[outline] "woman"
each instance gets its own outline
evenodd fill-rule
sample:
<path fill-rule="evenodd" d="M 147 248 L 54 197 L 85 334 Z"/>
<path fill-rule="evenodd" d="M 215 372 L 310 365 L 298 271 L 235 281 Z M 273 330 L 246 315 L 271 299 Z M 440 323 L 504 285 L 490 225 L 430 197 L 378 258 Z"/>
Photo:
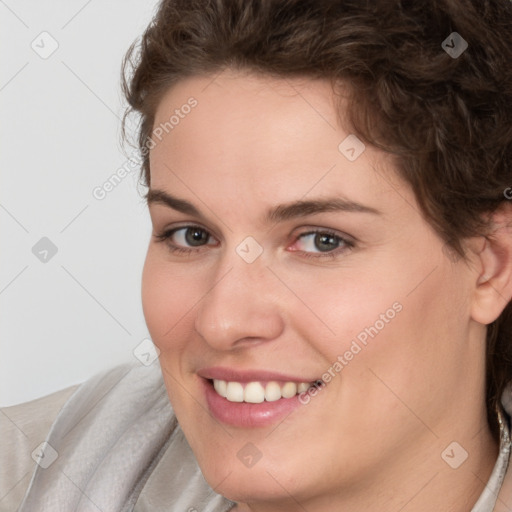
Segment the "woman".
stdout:
<path fill-rule="evenodd" d="M 186 1 L 164 0 L 142 39 L 139 55 L 132 46 L 125 62 L 124 90 L 131 109 L 141 116 L 138 144 L 153 229 L 143 273 L 143 308 L 148 327 L 159 354 L 159 366 L 120 367 L 87 382 L 67 400 L 35 458 L 39 463 L 19 510 L 177 510 L 257 512 L 347 510 L 480 512 L 512 510 L 512 472 L 507 473 L 510 449 L 512 321 L 512 205 L 507 192 L 512 184 L 512 5 L 509 1 L 375 2 Z"/>

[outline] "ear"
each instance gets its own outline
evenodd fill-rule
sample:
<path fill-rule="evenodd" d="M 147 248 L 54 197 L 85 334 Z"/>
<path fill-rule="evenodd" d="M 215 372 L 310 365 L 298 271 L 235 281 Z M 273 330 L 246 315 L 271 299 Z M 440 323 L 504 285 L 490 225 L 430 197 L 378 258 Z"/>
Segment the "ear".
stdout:
<path fill-rule="evenodd" d="M 512 201 L 507 201 L 502 204 L 495 213 L 491 215 L 491 232 L 485 237 L 483 245 L 482 242 L 476 254 L 476 269 L 478 269 L 472 301 L 471 310 L 472 319 L 487 326 L 498 318 L 505 307 L 512 300 Z"/>

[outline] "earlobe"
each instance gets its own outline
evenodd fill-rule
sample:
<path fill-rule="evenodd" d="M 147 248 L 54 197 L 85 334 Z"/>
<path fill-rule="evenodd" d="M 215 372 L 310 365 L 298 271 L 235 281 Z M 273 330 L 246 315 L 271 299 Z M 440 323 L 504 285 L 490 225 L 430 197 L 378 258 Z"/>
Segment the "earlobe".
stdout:
<path fill-rule="evenodd" d="M 485 239 L 483 246 L 476 256 L 479 266 L 479 270 L 472 299 L 471 315 L 474 320 L 482 324 L 488 325 L 497 319 L 505 307 L 512 300 L 512 203 L 506 203 L 492 215 L 492 230 Z"/>

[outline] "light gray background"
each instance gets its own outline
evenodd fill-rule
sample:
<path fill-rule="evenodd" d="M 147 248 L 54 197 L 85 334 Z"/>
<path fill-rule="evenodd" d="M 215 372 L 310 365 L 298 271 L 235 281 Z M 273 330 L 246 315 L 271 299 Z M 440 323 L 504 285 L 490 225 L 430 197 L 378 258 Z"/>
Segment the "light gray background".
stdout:
<path fill-rule="evenodd" d="M 100 201 L 91 195 L 94 188 L 101 185 L 126 162 L 133 149 L 120 145 L 120 120 L 124 109 L 119 80 L 121 60 L 128 47 L 143 31 L 155 11 L 156 0 L 0 1 L 0 107 L 1 111 L 0 140 L 0 229 L 2 238 L 0 257 L 0 405 L 4 406 L 30 400 L 84 380 L 100 370 L 134 358 L 133 351 L 148 335 L 141 308 L 140 283 L 143 262 L 151 231 L 148 212 L 141 197 L 144 188 L 138 185 L 138 168 Z M 33 247 L 42 237 L 48 237 L 59 251 L 45 263 L 32 253 Z M 57 51 L 43 59 L 30 45 L 35 44 L 41 54 L 50 50 L 58 42 Z"/>

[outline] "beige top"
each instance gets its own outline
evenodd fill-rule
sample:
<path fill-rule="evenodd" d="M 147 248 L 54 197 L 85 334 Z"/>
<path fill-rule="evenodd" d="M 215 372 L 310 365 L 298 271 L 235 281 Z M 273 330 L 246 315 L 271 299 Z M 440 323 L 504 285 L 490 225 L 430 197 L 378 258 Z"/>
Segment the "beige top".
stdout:
<path fill-rule="evenodd" d="M 0 441 L 1 445 L 0 458 L 0 512 L 13 512 L 17 510 L 28 487 L 33 472 L 35 468 L 35 463 L 31 456 L 32 452 L 44 441 L 56 416 L 66 401 L 79 386 L 73 386 L 41 398 L 15 406 L 0 409 Z"/>

